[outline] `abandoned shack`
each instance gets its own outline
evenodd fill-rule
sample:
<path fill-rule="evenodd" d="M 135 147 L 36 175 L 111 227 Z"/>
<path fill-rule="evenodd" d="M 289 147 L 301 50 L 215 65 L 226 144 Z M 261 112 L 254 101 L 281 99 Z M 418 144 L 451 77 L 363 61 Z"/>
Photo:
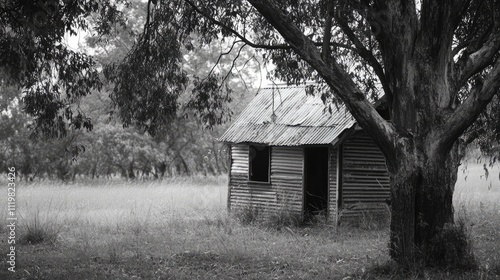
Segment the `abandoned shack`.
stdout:
<path fill-rule="evenodd" d="M 355 219 L 368 214 L 387 210 L 387 202 L 390 195 L 389 178 L 383 154 L 369 136 L 361 129 L 348 111 L 342 106 L 329 112 L 319 96 L 306 95 L 305 87 L 281 87 L 262 89 L 219 139 L 229 145 L 231 161 L 229 178 L 228 207 L 231 211 L 253 206 L 261 213 L 274 213 L 285 210 L 302 215 L 324 214 L 330 222 L 338 223 L 346 219 Z"/>

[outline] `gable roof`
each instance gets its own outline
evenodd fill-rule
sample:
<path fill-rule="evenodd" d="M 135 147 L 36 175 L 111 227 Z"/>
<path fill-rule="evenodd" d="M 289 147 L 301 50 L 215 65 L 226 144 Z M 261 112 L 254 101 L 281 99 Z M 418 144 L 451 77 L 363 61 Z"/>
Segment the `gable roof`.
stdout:
<path fill-rule="evenodd" d="M 322 144 L 331 144 L 345 130 L 354 126 L 356 122 L 352 116 L 342 104 L 338 109 L 333 107 L 332 113 L 328 112 L 320 96 L 307 95 L 304 87 L 281 87 L 261 89 L 257 95 L 249 104 L 219 139 L 219 141 L 231 143 L 256 143 L 277 146 L 292 146 Z M 274 122 L 272 121 L 273 107 L 273 95 L 274 97 L 274 113 L 276 117 Z"/>

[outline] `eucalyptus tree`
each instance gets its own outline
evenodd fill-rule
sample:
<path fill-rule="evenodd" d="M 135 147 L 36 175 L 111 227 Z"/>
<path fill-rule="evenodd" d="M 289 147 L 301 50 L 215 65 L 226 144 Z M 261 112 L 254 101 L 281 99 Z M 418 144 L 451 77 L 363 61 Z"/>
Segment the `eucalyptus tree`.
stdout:
<path fill-rule="evenodd" d="M 221 58 L 232 49 L 238 57 L 243 49 L 255 49 L 265 62 L 276 66 L 269 76 L 297 84 L 306 81 L 316 81 L 321 85 L 308 92 L 321 95 L 325 102 L 343 102 L 363 129 L 373 138 L 385 155 L 391 179 L 392 212 L 390 242 L 390 257 L 404 265 L 422 260 L 431 265 L 447 254 L 446 247 L 434 246 L 446 225 L 454 222 L 452 199 L 458 164 L 458 141 L 478 118 L 500 89 L 500 1 L 496 0 L 389 0 L 385 1 L 371 0 L 250 0 L 244 1 L 148 0 L 144 27 L 125 59 L 106 67 L 105 75 L 113 84 L 111 96 L 124 123 L 139 126 L 153 134 L 161 130 L 178 116 L 179 96 L 192 83 L 192 94 L 188 104 L 207 125 L 221 123 L 227 116 L 223 105 L 231 99 L 232 92 L 226 83 L 232 76 L 215 68 L 206 75 L 188 76 L 182 65 L 183 58 L 190 51 L 220 40 L 228 41 L 230 48 L 221 51 Z M 100 34 L 109 34 L 111 23 L 124 21 L 121 11 L 127 7 L 119 1 L 29 1 L 11 0 L 2 2 L 0 9 L 1 16 L 0 67 L 25 88 L 26 111 L 34 115 L 41 131 L 51 131 L 66 119 L 73 126 L 91 128 L 91 123 L 80 114 L 72 115 L 74 102 L 91 88 L 99 88 L 101 83 L 92 59 L 88 55 L 73 53 L 59 43 L 65 31 L 74 32 L 77 28 L 90 29 L 84 18 L 93 14 L 101 18 L 94 31 Z M 383 116 L 376 110 L 372 101 L 383 94 L 388 114 Z"/>
<path fill-rule="evenodd" d="M 119 7 L 124 7 L 124 1 L 116 0 L 93 1 L 89 0 L 77 1 L 68 0 L 62 1 L 55 0 L 39 1 L 5 0 L 0 2 L 0 70 L 2 74 L 1 85 L 14 85 L 23 89 L 24 111 L 34 116 L 33 130 L 34 134 L 56 137 L 66 136 L 69 127 L 92 129 L 92 122 L 78 107 L 78 102 L 80 98 L 89 94 L 92 89 L 100 89 L 102 84 L 96 64 L 92 57 L 87 54 L 73 50 L 64 41 L 65 36 L 74 35 L 83 30 L 91 30 L 103 34 L 108 34 L 114 25 L 124 23 Z M 91 26 L 89 19 L 91 15 L 95 18 Z"/>
<path fill-rule="evenodd" d="M 369 0 L 349 1 L 289 0 L 207 1 L 185 0 L 169 1 L 149 0 L 147 9 L 148 13 L 144 31 L 126 59 L 115 69 L 113 79 L 116 85 L 112 94 L 123 109 L 122 116 L 127 120 L 151 128 L 161 124 L 176 109 L 171 99 L 175 97 L 188 80 L 179 63 L 184 54 L 181 50 L 205 45 L 216 40 L 230 40 L 237 52 L 244 48 L 256 48 L 266 61 L 275 65 L 272 75 L 289 83 L 299 83 L 312 80 L 324 85 L 314 92 L 321 94 L 324 100 L 341 100 L 362 128 L 373 138 L 385 155 L 391 179 L 392 215 L 391 219 L 390 252 L 393 259 L 406 265 L 422 259 L 428 264 L 436 263 L 448 252 L 435 244 L 443 229 L 454 222 L 452 199 L 459 161 L 457 141 L 474 122 L 499 90 L 500 82 L 500 1 L 491 0 L 407 1 L 396 0 L 382 1 Z M 213 73 L 195 80 L 193 105 L 210 121 L 218 121 L 218 109 L 230 94 L 224 86 L 224 76 Z M 383 94 L 389 117 L 384 118 L 373 105 L 373 99 Z M 146 92 L 135 85 L 151 89 Z"/>

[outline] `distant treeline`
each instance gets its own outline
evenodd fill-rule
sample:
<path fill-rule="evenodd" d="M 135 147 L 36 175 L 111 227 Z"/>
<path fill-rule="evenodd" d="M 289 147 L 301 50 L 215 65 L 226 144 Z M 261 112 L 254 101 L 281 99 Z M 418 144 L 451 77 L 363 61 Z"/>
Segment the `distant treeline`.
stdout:
<path fill-rule="evenodd" d="M 49 179 L 72 180 L 80 177 L 95 178 L 114 178 L 119 177 L 131 179 L 145 178 L 152 179 L 172 176 L 201 174 L 208 175 L 225 173 L 228 169 L 228 161 L 227 148 L 216 140 L 227 127 L 228 123 L 208 129 L 195 118 L 182 118 L 174 119 L 167 130 L 153 137 L 132 127 L 124 128 L 122 124 L 106 114 L 110 107 L 107 95 L 100 93 L 94 93 L 80 103 L 80 108 L 88 113 L 94 124 L 93 130 L 73 129 L 64 137 L 57 138 L 33 137 L 33 130 L 29 127 L 33 120 L 23 112 L 21 95 L 18 89 L 0 86 L 3 92 L 0 99 L 0 173 L 7 172 L 9 167 L 15 167 L 19 180 Z"/>
<path fill-rule="evenodd" d="M 109 125 L 98 128 L 91 132 L 78 132 L 64 139 L 53 139 L 41 141 L 34 141 L 28 137 L 28 131 L 14 132 L 12 136 L 0 142 L 0 167 L 2 172 L 7 172 L 7 168 L 15 166 L 19 180 L 30 181 L 39 178 L 70 180 L 82 177 L 91 178 L 98 178 L 157 179 L 170 176 L 199 174 L 206 175 L 213 175 L 228 172 L 228 159 L 227 148 L 213 138 L 209 140 L 211 134 L 206 131 L 185 133 L 190 135 L 181 135 L 177 138 L 167 137 L 161 140 L 156 140 L 147 135 L 132 130 Z"/>

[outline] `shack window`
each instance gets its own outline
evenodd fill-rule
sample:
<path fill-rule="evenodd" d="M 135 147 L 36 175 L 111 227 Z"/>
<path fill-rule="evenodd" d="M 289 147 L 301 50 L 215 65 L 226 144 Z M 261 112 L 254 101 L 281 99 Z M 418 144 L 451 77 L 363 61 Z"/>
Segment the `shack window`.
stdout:
<path fill-rule="evenodd" d="M 250 145 L 249 150 L 249 180 L 252 181 L 265 182 L 269 182 L 270 164 L 270 146 Z"/>

